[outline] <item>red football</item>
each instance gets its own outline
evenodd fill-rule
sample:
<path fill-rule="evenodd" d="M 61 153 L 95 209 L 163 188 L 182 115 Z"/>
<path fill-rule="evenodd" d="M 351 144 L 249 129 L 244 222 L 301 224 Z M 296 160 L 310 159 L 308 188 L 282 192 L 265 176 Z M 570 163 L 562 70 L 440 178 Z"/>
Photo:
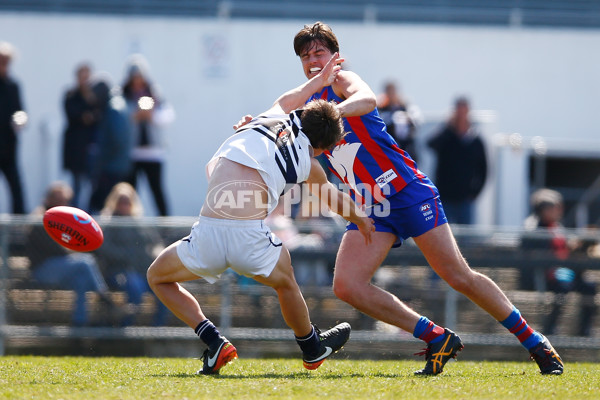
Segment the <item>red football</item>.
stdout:
<path fill-rule="evenodd" d="M 45 213 L 43 219 L 44 227 L 49 236 L 61 245 L 71 250 L 83 252 L 92 251 L 98 249 L 102 244 L 104 239 L 102 230 L 97 223 L 89 214 L 82 210 L 74 207 L 64 206 L 59 206 L 48 209 Z"/>

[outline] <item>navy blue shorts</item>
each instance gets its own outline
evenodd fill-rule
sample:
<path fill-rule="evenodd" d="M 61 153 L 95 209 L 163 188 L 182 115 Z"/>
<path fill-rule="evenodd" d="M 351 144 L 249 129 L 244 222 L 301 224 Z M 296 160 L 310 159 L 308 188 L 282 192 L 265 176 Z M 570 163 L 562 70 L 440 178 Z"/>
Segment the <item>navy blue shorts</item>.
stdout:
<path fill-rule="evenodd" d="M 396 194 L 387 199 L 387 204 L 377 204 L 366 211 L 373 220 L 377 232 L 387 232 L 395 234 L 397 238 L 396 241 L 392 247 L 400 247 L 403 241 L 411 237 L 417 237 L 440 225 L 447 223 L 447 221 L 439 195 L 437 195 L 437 189 L 434 197 L 426 197 L 432 195 L 431 191 L 423 190 L 424 199 L 410 206 L 397 207 L 404 204 L 404 200 L 399 198 L 402 194 L 402 192 Z M 349 223 L 345 230 L 358 230 L 358 228 L 354 223 Z"/>

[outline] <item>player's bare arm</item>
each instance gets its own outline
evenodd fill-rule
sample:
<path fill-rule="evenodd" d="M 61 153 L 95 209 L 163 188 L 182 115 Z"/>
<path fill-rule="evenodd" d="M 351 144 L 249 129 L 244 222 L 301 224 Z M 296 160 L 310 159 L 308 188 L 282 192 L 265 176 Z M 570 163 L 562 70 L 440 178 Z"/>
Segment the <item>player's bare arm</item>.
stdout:
<path fill-rule="evenodd" d="M 340 64 L 345 61 L 344 59 L 339 57 L 339 53 L 335 52 L 331 57 L 327 63 L 319 73 L 311 78 L 305 83 L 283 94 L 276 100 L 275 104 L 279 104 L 285 113 L 288 113 L 303 106 L 310 97 L 312 95 L 326 86 L 332 85 L 341 71 L 341 67 Z"/>
<path fill-rule="evenodd" d="M 352 223 L 356 224 L 360 232 L 365 238 L 365 244 L 370 244 L 372 240 L 371 234 L 375 231 L 374 221 L 365 214 L 356 204 L 349 195 L 337 189 L 332 183 L 327 180 L 326 174 L 319 162 L 314 157 L 311 161 L 311 170 L 307 182 L 311 193 L 315 195 L 333 211 Z"/>
<path fill-rule="evenodd" d="M 337 76 L 336 80 L 331 84 L 336 95 L 345 100 L 337 106 L 343 117 L 359 116 L 369 113 L 375 109 L 377 101 L 375 93 L 371 89 L 357 74 L 351 71 L 340 71 Z"/>

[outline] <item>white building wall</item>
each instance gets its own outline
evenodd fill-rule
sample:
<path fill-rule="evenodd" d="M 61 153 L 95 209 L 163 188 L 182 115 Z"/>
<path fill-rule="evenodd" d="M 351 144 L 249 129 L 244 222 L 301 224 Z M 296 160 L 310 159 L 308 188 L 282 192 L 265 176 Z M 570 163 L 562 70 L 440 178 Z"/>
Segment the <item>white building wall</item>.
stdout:
<path fill-rule="evenodd" d="M 55 179 L 69 179 L 60 169 L 60 144 L 64 121 L 61 102 L 64 91 L 72 84 L 74 67 L 82 60 L 90 60 L 97 71 L 107 71 L 117 84 L 123 80 L 125 59 L 132 53 L 141 52 L 149 59 L 152 75 L 166 99 L 172 103 L 177 113 L 176 121 L 168 128 L 170 147 L 166 170 L 167 192 L 173 215 L 195 215 L 199 211 L 206 188 L 204 165 L 224 138 L 232 133 L 231 126 L 245 113 L 256 114 L 269 106 L 281 92 L 304 82 L 305 78 L 292 48 L 293 35 L 308 21 L 294 21 L 135 17 L 13 13 L 0 13 L 0 39 L 12 42 L 20 53 L 12 66 L 13 75 L 20 81 L 30 121 L 21 138 L 20 155 L 28 209 L 38 204 L 46 184 Z M 347 23 L 333 22 L 332 26 L 340 41 L 342 54 L 347 60 L 347 67 L 358 73 L 378 93 L 386 79 L 393 78 L 399 82 L 404 93 L 427 114 L 446 115 L 456 94 L 471 96 L 473 109 L 494 110 L 494 126 L 498 131 L 553 138 L 569 137 L 585 142 L 599 136 L 595 113 L 600 101 L 600 30 L 544 29 Z M 479 216 L 482 223 L 497 221 L 495 201 L 520 203 L 522 199 L 513 196 L 492 194 L 496 187 L 492 179 Z M 8 190 L 3 181 L 0 185 L 0 212 L 8 212 Z M 148 214 L 155 214 L 147 189 L 141 189 Z M 516 209 L 504 203 L 503 208 Z"/>

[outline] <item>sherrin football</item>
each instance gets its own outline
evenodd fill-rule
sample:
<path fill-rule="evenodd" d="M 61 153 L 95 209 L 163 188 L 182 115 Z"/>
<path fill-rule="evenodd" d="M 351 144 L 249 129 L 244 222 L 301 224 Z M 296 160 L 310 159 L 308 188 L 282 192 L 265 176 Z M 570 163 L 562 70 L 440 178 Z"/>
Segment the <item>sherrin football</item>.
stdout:
<path fill-rule="evenodd" d="M 84 211 L 75 207 L 63 206 L 59 206 L 48 209 L 45 213 L 43 219 L 43 224 L 46 231 L 51 238 L 61 245 L 71 250 L 82 252 L 88 252 L 98 249 L 102 244 L 104 239 L 102 230 L 94 219 Z"/>

